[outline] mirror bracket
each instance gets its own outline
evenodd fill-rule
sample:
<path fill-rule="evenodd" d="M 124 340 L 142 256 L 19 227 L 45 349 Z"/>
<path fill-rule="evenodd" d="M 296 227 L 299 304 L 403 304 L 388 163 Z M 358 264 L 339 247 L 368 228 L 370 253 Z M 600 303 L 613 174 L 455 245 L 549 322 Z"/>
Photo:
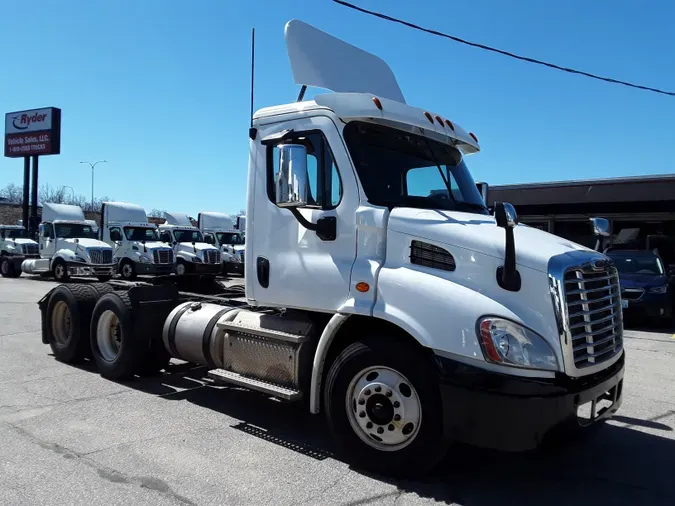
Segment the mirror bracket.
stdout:
<path fill-rule="evenodd" d="M 315 232 L 321 241 L 332 241 L 336 240 L 337 234 L 337 220 L 335 216 L 324 217 L 320 218 L 317 223 L 313 223 L 304 218 L 297 208 L 288 208 L 301 225 L 307 229 Z"/>
<path fill-rule="evenodd" d="M 293 138 L 294 134 L 294 130 L 289 129 L 274 133 L 265 137 L 261 139 L 261 144 L 265 146 L 272 146 L 289 140 Z"/>
<path fill-rule="evenodd" d="M 505 248 L 504 265 L 497 268 L 496 276 L 498 285 L 505 290 L 516 292 L 520 290 L 521 286 L 521 278 L 516 265 L 515 241 L 513 230 L 518 223 L 517 215 L 514 208 L 510 203 L 500 202 L 495 202 L 495 217 L 497 226 L 505 229 Z"/>

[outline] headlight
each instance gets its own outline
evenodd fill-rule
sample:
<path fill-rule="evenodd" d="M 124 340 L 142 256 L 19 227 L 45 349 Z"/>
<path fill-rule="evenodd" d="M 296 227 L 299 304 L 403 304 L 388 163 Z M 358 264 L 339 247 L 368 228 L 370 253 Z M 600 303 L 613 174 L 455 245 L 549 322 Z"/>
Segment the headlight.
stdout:
<path fill-rule="evenodd" d="M 191 259 L 192 261 L 196 263 L 200 263 L 202 262 L 201 258 L 200 258 L 196 256 L 192 256 Z"/>
<path fill-rule="evenodd" d="M 150 257 L 146 255 L 140 255 L 139 259 L 141 263 L 151 263 L 152 261 Z"/>
<path fill-rule="evenodd" d="M 662 285 L 664 286 L 653 287 L 648 289 L 649 294 L 650 293 L 657 294 L 663 294 L 667 292 L 667 285 Z"/>
<path fill-rule="evenodd" d="M 479 320 L 478 325 L 480 343 L 485 359 L 496 364 L 543 370 L 559 370 L 558 362 L 552 349 L 542 337 L 534 332 L 514 322 L 496 317 L 486 317 Z"/>
<path fill-rule="evenodd" d="M 75 258 L 75 261 L 86 263 L 87 261 L 86 259 L 80 256 L 77 255 L 73 258 Z"/>

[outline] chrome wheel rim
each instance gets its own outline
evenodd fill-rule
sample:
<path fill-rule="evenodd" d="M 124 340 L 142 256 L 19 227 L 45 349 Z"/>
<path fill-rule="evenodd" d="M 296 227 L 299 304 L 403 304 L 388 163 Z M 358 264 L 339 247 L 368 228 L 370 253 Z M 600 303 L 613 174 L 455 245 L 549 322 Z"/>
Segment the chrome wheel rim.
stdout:
<path fill-rule="evenodd" d="M 176 267 L 176 274 L 181 276 L 185 274 L 185 269 L 186 271 L 185 265 L 181 263 L 178 263 Z"/>
<path fill-rule="evenodd" d="M 127 263 L 125 263 L 122 268 L 122 273 L 123 277 L 128 278 L 132 277 L 133 271 L 131 264 Z"/>
<path fill-rule="evenodd" d="M 2 259 L 1 263 L 0 264 L 0 269 L 3 275 L 4 274 L 8 274 L 9 270 L 9 261 L 6 259 Z"/>
<path fill-rule="evenodd" d="M 63 264 L 58 263 L 55 267 L 55 277 L 58 279 L 63 279 L 65 273 L 65 269 L 63 265 Z"/>
<path fill-rule="evenodd" d="M 364 369 L 354 376 L 347 389 L 345 402 L 349 421 L 352 428 L 362 441 L 379 451 L 398 451 L 410 445 L 418 435 L 422 420 L 422 410 L 419 397 L 411 382 L 402 374 L 394 369 L 382 366 L 375 366 Z"/>
<path fill-rule="evenodd" d="M 101 315 L 97 323 L 96 332 L 96 340 L 101 357 L 108 362 L 112 362 L 117 358 L 121 345 L 121 331 L 119 319 L 115 313 L 110 310 L 106 310 Z"/>
<path fill-rule="evenodd" d="M 72 334 L 72 318 L 71 313 L 67 305 L 63 300 L 56 303 L 52 312 L 51 319 L 52 334 L 56 343 L 62 346 L 66 345 L 70 339 Z"/>

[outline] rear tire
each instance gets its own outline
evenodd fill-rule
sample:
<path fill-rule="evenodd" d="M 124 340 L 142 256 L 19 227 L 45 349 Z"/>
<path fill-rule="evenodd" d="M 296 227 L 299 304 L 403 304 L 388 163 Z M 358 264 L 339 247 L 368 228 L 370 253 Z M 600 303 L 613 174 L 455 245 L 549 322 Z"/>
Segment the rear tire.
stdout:
<path fill-rule="evenodd" d="M 90 333 L 90 319 L 95 304 L 104 289 L 100 288 L 92 288 L 92 285 L 82 284 L 74 284 L 72 285 L 60 285 L 51 294 L 47 308 L 47 340 L 56 359 L 66 363 L 78 362 L 92 355 L 89 343 Z"/>
<path fill-rule="evenodd" d="M 368 338 L 351 345 L 341 352 L 330 367 L 325 383 L 324 400 L 329 426 L 344 458 L 359 466 L 375 472 L 401 477 L 409 477 L 423 474 L 435 466 L 444 455 L 442 412 L 438 387 L 430 371 L 429 363 L 415 347 L 393 346 L 387 339 Z"/>
<path fill-rule="evenodd" d="M 13 261 L 7 256 L 3 255 L 0 259 L 0 275 L 5 278 L 18 278 L 21 274 L 21 269 L 17 270 Z"/>
<path fill-rule="evenodd" d="M 101 376 L 109 380 L 118 381 L 129 379 L 140 370 L 140 366 L 149 351 L 143 345 L 143 340 L 137 336 L 133 320 L 132 307 L 129 296 L 126 292 L 112 292 L 101 297 L 95 307 L 92 315 L 90 329 L 90 337 L 92 357 L 98 367 Z"/>

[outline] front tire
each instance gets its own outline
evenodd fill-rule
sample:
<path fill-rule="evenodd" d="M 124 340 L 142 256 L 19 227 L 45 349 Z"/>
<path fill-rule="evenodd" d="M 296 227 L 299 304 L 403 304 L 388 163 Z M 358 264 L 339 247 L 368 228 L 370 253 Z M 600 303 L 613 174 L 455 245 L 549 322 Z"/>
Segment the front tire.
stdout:
<path fill-rule="evenodd" d="M 325 385 L 324 400 L 329 426 L 344 457 L 358 466 L 383 474 L 405 477 L 423 474 L 435 466 L 444 454 L 442 412 L 438 386 L 429 370 L 429 363 L 417 348 L 397 345 L 384 339 L 370 338 L 352 344 L 340 353 L 329 370 Z"/>
<path fill-rule="evenodd" d="M 118 271 L 121 276 L 123 280 L 131 281 L 135 279 L 137 275 L 135 268 L 132 261 L 125 259 L 120 263 Z"/>
<path fill-rule="evenodd" d="M 52 273 L 54 277 L 57 282 L 68 282 L 69 278 L 66 262 L 60 259 L 54 261 L 52 268 Z"/>
<path fill-rule="evenodd" d="M 176 263 L 175 272 L 177 276 L 183 276 L 187 273 L 188 267 L 186 262 L 182 259 L 178 259 Z"/>

